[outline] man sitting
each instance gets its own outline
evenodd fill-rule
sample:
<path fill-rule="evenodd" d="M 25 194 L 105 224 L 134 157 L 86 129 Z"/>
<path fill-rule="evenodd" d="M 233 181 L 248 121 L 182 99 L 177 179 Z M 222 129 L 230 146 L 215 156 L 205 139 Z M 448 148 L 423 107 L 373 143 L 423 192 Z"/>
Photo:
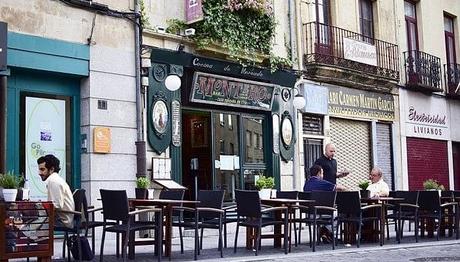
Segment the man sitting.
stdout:
<path fill-rule="evenodd" d="M 378 167 L 374 167 L 371 172 L 369 178 L 370 179 L 372 183 L 367 187 L 367 190 L 370 191 L 370 198 L 387 197 L 389 194 L 389 187 L 387 183 L 383 181 L 382 176 L 382 170 Z"/>

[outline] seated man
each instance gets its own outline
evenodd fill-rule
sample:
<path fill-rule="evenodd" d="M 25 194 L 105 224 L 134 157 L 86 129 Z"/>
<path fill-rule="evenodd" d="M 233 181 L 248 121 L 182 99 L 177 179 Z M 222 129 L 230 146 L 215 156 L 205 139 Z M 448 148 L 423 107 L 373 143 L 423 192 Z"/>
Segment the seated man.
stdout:
<path fill-rule="evenodd" d="M 323 179 L 323 170 L 321 166 L 317 165 L 313 165 L 310 169 L 310 178 L 307 182 L 306 180 L 304 187 L 304 191 L 344 191 L 345 187 L 338 185 L 332 183 Z"/>
<path fill-rule="evenodd" d="M 389 187 L 387 183 L 383 181 L 382 176 L 382 170 L 378 167 L 374 167 L 371 172 L 369 177 L 372 183 L 366 189 L 370 191 L 370 197 L 373 198 L 381 197 L 385 197 L 389 195 Z"/>
<path fill-rule="evenodd" d="M 73 227 L 73 214 L 59 211 L 74 211 L 74 205 L 73 195 L 71 190 L 69 186 L 63 178 L 59 176 L 58 172 L 60 171 L 60 161 L 53 155 L 46 155 L 41 157 L 37 160 L 40 178 L 46 183 L 47 189 L 48 200 L 53 202 L 54 207 L 57 212 L 55 214 L 55 226 L 60 227 Z"/>
<path fill-rule="evenodd" d="M 317 165 L 313 165 L 310 169 L 310 179 L 305 183 L 304 187 L 304 191 L 344 191 L 345 187 L 338 185 L 332 183 L 323 179 L 323 170 L 321 166 Z M 331 232 L 331 228 L 329 228 L 322 226 L 319 230 L 320 237 L 323 243 L 328 243 L 332 242 L 332 238 L 333 236 Z"/>

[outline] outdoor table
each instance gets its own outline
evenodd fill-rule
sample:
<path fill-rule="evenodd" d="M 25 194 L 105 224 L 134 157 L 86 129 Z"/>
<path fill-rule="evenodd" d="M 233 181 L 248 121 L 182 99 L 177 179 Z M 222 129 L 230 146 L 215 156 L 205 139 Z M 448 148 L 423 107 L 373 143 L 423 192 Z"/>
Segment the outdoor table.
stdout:
<path fill-rule="evenodd" d="M 294 206 L 299 204 L 314 203 L 314 200 L 287 199 L 281 198 L 274 198 L 270 199 L 261 199 L 261 203 L 265 205 L 274 206 L 272 207 L 286 206 L 288 209 L 288 215 L 291 211 Z M 282 237 L 281 230 L 281 225 L 274 225 L 274 235 L 262 235 L 261 238 L 274 238 L 274 247 L 281 247 L 281 241 Z M 255 232 L 253 228 L 247 227 L 246 236 L 246 248 L 251 249 L 255 246 L 254 239 Z M 275 219 L 281 220 L 281 212 L 275 212 Z"/>
<path fill-rule="evenodd" d="M 135 207 L 144 207 L 148 206 L 149 207 L 154 206 L 161 207 L 163 211 L 163 216 L 165 217 L 164 228 L 165 226 L 164 235 L 164 240 L 165 250 L 164 255 L 168 257 L 172 256 L 171 255 L 172 237 L 172 215 L 174 206 L 179 206 L 184 204 L 193 205 L 200 203 L 199 201 L 187 200 L 180 200 L 158 199 L 129 199 L 130 206 L 134 208 Z M 130 259 L 134 259 L 134 246 L 135 244 L 133 240 L 134 245 L 130 245 L 128 253 Z M 141 244 L 147 244 L 145 241 Z M 157 239 L 154 240 L 157 241 Z"/>

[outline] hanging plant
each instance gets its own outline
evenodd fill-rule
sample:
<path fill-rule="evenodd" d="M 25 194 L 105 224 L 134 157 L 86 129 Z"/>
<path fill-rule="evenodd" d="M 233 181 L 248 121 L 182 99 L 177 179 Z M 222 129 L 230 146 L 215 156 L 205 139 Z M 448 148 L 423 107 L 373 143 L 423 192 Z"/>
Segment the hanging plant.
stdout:
<path fill-rule="evenodd" d="M 204 19 L 194 24 L 196 30 L 196 34 L 193 38 L 199 48 L 204 48 L 210 45 L 215 44 L 220 45 L 227 50 L 230 56 L 243 64 L 253 64 L 258 54 L 270 55 L 275 31 L 275 20 L 271 11 L 272 7 L 267 5 L 270 0 L 205 0 L 203 4 Z"/>

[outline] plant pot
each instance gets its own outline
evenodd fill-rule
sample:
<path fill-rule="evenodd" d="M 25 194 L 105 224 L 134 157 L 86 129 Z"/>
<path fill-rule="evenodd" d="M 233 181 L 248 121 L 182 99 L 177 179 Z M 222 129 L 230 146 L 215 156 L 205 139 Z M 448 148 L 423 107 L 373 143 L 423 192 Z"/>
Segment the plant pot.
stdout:
<path fill-rule="evenodd" d="M 135 193 L 136 199 L 148 199 L 148 189 L 140 188 L 135 188 Z"/>
<path fill-rule="evenodd" d="M 17 191 L 19 191 L 16 189 L 2 189 L 2 190 L 4 201 L 8 202 L 12 202 L 16 200 Z"/>
<path fill-rule="evenodd" d="M 259 192 L 259 197 L 262 199 L 270 199 L 271 197 L 271 193 L 272 189 L 261 189 Z"/>
<path fill-rule="evenodd" d="M 361 198 L 369 198 L 370 196 L 370 191 L 368 190 L 360 190 L 360 194 Z"/>

